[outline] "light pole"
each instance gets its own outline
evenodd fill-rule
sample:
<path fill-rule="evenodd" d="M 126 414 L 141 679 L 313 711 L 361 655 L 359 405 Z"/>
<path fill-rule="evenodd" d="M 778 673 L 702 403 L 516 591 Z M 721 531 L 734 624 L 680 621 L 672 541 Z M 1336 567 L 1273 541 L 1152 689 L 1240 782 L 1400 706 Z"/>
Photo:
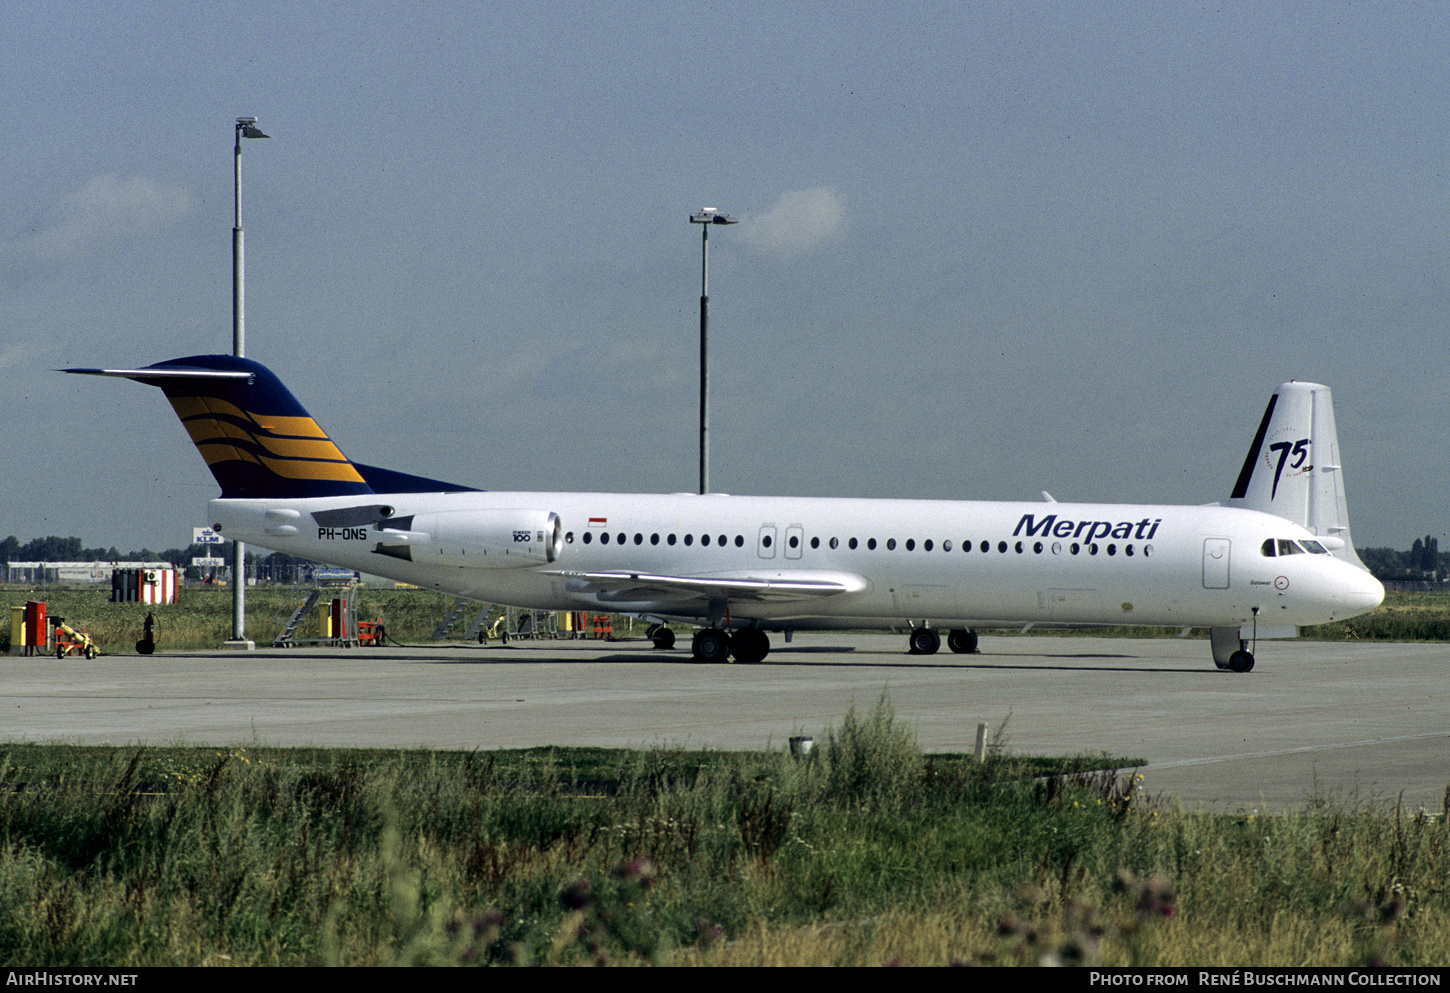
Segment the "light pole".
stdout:
<path fill-rule="evenodd" d="M 233 355 L 244 358 L 245 352 L 244 279 L 244 237 L 241 207 L 241 139 L 269 138 L 256 125 L 257 117 L 236 117 L 234 161 L 233 298 Z M 224 647 L 249 650 L 256 646 L 245 635 L 245 543 L 235 540 L 233 552 L 233 635 Z"/>
<path fill-rule="evenodd" d="M 702 225 L 702 287 L 700 301 L 700 446 L 699 493 L 703 495 L 709 491 L 709 439 L 708 318 L 708 233 L 711 224 L 727 225 L 737 223 L 736 219 L 719 212 L 716 207 L 706 207 L 689 217 L 690 223 Z"/>

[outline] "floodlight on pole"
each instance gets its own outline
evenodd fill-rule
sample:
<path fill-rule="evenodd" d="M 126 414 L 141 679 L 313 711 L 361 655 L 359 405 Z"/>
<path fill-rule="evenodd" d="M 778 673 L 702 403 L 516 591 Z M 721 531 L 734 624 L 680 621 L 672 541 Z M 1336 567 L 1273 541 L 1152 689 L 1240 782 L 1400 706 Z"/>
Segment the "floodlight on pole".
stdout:
<path fill-rule="evenodd" d="M 243 138 L 253 139 L 270 137 L 256 126 L 257 118 L 253 116 L 236 117 L 235 132 L 234 175 L 233 282 L 233 354 L 237 357 L 245 357 L 244 275 L 244 240 L 241 205 L 241 151 Z M 226 647 L 249 649 L 255 645 L 245 637 L 245 543 L 236 540 L 233 549 L 233 634 Z"/>
<path fill-rule="evenodd" d="M 233 354 L 238 357 L 245 357 L 244 281 L 244 237 L 242 223 L 242 204 L 241 157 L 242 139 L 267 138 L 271 137 L 256 127 L 257 117 L 236 117 L 235 133 L 234 162 L 233 294 Z"/>
<path fill-rule="evenodd" d="M 738 223 L 736 219 L 720 212 L 716 207 L 704 207 L 697 213 L 690 216 L 689 223 L 701 225 L 702 237 L 702 285 L 700 301 L 700 444 L 699 493 L 703 495 L 709 491 L 709 439 L 708 318 L 708 232 L 711 225 L 726 225 Z"/>

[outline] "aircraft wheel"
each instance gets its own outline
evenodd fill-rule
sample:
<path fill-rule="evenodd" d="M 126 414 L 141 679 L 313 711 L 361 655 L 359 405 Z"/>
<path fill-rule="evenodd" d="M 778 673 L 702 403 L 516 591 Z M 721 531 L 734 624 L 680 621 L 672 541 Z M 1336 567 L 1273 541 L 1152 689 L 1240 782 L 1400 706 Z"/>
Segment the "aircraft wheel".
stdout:
<path fill-rule="evenodd" d="M 676 636 L 674 632 L 667 627 L 661 625 L 656 627 L 654 631 L 648 634 L 656 649 L 670 649 L 674 647 L 676 640 Z"/>
<path fill-rule="evenodd" d="M 1232 654 L 1228 664 L 1228 668 L 1233 671 L 1239 673 L 1245 673 L 1250 671 L 1254 668 L 1255 660 L 1253 654 L 1244 650 L 1239 650 Z"/>
<path fill-rule="evenodd" d="M 912 631 L 909 637 L 909 653 L 914 654 L 920 654 L 927 655 L 934 654 L 939 650 L 941 641 L 940 636 L 936 630 L 928 628 L 917 628 Z"/>
<path fill-rule="evenodd" d="M 958 629 L 950 632 L 947 639 L 950 650 L 955 653 L 964 654 L 975 654 L 978 649 L 978 637 L 974 631 Z"/>
<path fill-rule="evenodd" d="M 731 652 L 737 661 L 746 664 L 760 663 L 768 654 L 770 647 L 769 638 L 763 631 L 753 628 L 739 630 L 731 639 Z"/>
<path fill-rule="evenodd" d="M 725 662 L 729 660 L 729 638 L 724 632 L 717 629 L 703 629 L 696 634 L 693 643 L 693 656 L 697 661 L 711 663 Z"/>

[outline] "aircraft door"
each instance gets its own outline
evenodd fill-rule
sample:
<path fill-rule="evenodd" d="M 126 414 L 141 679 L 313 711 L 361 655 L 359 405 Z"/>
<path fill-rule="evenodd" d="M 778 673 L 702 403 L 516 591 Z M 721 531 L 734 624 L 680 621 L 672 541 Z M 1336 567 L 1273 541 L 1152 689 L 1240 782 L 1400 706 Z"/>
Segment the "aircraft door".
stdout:
<path fill-rule="evenodd" d="M 758 557 L 769 559 L 775 557 L 776 552 L 775 547 L 776 543 L 777 529 L 775 525 L 761 525 L 758 541 Z"/>
<path fill-rule="evenodd" d="M 1203 561 L 1203 586 L 1207 589 L 1228 589 L 1230 585 L 1230 540 L 1225 538 L 1208 538 L 1204 540 Z"/>
<path fill-rule="evenodd" d="M 786 530 L 784 557 L 791 559 L 797 559 L 801 558 L 804 544 L 803 525 L 789 525 Z"/>

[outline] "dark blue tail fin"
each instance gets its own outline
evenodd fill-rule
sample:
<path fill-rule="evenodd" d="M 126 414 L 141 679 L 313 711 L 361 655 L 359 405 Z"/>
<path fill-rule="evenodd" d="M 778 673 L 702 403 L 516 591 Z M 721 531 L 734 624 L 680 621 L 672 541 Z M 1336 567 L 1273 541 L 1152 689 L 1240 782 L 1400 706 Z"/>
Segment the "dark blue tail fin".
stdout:
<path fill-rule="evenodd" d="M 221 487 L 223 498 L 292 498 L 359 495 L 381 492 L 411 492 L 467 489 L 432 480 L 351 463 L 275 375 L 260 363 L 225 355 L 204 355 L 170 360 L 139 369 L 66 369 L 72 373 L 128 378 L 162 389 Z"/>

